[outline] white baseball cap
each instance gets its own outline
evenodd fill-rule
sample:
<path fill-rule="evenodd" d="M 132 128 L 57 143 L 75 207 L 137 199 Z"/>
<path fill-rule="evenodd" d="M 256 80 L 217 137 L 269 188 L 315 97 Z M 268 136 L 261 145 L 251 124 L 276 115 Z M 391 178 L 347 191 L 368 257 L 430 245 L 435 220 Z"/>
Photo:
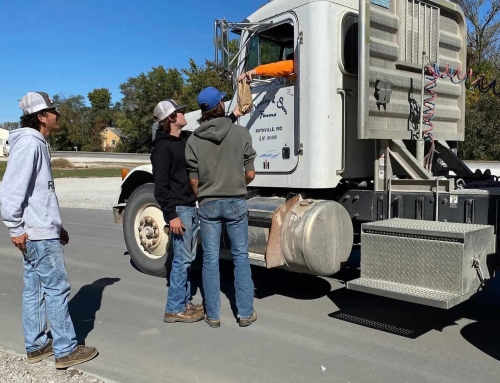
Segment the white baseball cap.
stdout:
<path fill-rule="evenodd" d="M 176 102 L 171 99 L 167 99 L 158 103 L 156 107 L 154 109 L 154 116 L 159 120 L 157 121 L 161 121 L 165 119 L 173 113 L 175 112 L 186 108 L 186 106 L 182 105 L 178 105 Z"/>
<path fill-rule="evenodd" d="M 44 92 L 29 92 L 21 98 L 19 105 L 20 109 L 22 109 L 25 115 L 31 114 L 45 109 L 49 109 L 56 108 L 56 106 L 48 94 Z"/>

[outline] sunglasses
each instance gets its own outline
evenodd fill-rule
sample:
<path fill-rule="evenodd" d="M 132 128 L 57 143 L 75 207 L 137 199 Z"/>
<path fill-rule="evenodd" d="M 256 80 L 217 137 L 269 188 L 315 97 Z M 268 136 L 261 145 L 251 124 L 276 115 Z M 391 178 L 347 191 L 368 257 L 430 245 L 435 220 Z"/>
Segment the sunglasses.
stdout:
<path fill-rule="evenodd" d="M 60 116 L 60 114 L 55 108 L 53 109 L 47 109 L 46 112 L 49 113 L 55 114 L 56 116 Z"/>
<path fill-rule="evenodd" d="M 168 117 L 174 118 L 176 117 L 178 113 L 180 113 L 184 115 L 186 112 L 186 110 L 184 109 L 180 109 L 175 111 Z"/>

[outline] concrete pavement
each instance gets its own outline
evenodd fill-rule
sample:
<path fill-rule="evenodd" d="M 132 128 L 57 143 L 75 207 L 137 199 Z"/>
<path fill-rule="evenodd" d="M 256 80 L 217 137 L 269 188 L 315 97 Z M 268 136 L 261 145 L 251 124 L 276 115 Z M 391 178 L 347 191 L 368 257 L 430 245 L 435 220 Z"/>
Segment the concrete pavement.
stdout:
<path fill-rule="evenodd" d="M 232 313 L 228 297 L 233 298 L 231 264 L 222 262 L 222 328 L 213 330 L 203 322 L 192 324 L 166 324 L 162 322 L 166 293 L 165 280 L 141 274 L 131 266 L 124 246 L 121 227 L 114 224 L 111 211 L 62 209 L 63 221 L 71 236 L 70 243 L 66 248 L 66 263 L 72 284 L 71 311 L 81 340 L 100 349 L 100 356 L 91 362 L 81 365 L 80 369 L 120 382 L 252 382 L 384 382 L 450 382 L 498 382 L 500 374 L 500 279 L 479 296 L 449 311 L 444 311 L 344 290 L 342 281 L 274 270 L 253 269 L 256 297 L 255 304 L 259 320 L 247 329 L 239 328 Z M 20 254 L 11 246 L 6 230 L 2 228 L 0 235 L 0 346 L 23 352 L 23 342 L 21 321 L 22 268 Z M 194 276 L 194 287 L 199 289 L 200 275 L 198 270 Z M 354 271 L 339 276 L 344 280 L 356 276 Z M 194 300 L 199 303 L 199 290 Z"/>

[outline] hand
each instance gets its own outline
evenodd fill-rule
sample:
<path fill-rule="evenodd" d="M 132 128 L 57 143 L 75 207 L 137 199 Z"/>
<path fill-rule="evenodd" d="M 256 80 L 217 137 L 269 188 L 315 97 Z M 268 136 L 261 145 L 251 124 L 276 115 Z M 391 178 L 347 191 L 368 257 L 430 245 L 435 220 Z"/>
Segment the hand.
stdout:
<path fill-rule="evenodd" d="M 236 105 L 233 111 L 233 114 L 238 118 L 243 116 L 251 112 L 253 105 L 250 105 L 245 112 L 243 112 L 241 111 L 238 103 L 236 103 Z"/>
<path fill-rule="evenodd" d="M 249 113 L 251 108 L 248 108 L 246 112 L 243 113 L 240 109 L 239 105 L 238 101 L 233 111 L 233 114 L 238 118 L 243 116 L 248 113 Z"/>
<path fill-rule="evenodd" d="M 12 243 L 21 251 L 24 253 L 26 250 L 26 242 L 28 239 L 28 237 L 26 233 L 25 233 L 20 236 L 11 238 Z"/>
<path fill-rule="evenodd" d="M 63 245 L 65 245 L 69 243 L 69 235 L 67 231 L 63 228 L 61 228 L 60 236 L 60 240 Z"/>
<path fill-rule="evenodd" d="M 247 72 L 242 73 L 238 78 L 238 81 L 241 82 L 246 78 L 250 83 L 253 79 L 253 76 L 256 74 L 254 69 Z"/>
<path fill-rule="evenodd" d="M 185 229 L 185 227 L 182 221 L 179 217 L 169 220 L 170 232 L 176 235 L 180 235 L 182 236 Z"/>

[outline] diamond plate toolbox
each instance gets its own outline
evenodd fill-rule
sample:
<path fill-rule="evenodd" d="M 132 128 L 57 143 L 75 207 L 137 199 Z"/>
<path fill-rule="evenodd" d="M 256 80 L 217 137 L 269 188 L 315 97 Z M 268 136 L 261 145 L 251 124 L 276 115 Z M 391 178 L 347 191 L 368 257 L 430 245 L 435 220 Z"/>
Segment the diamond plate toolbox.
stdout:
<path fill-rule="evenodd" d="M 415 287 L 431 289 L 437 291 L 451 294 L 464 295 L 470 293 L 471 287 L 477 287 L 478 273 L 478 264 L 485 279 L 491 278 L 487 266 L 488 256 L 495 254 L 495 235 L 493 226 L 404 219 L 397 218 L 387 220 L 363 224 L 361 238 L 361 278 L 402 284 Z"/>

